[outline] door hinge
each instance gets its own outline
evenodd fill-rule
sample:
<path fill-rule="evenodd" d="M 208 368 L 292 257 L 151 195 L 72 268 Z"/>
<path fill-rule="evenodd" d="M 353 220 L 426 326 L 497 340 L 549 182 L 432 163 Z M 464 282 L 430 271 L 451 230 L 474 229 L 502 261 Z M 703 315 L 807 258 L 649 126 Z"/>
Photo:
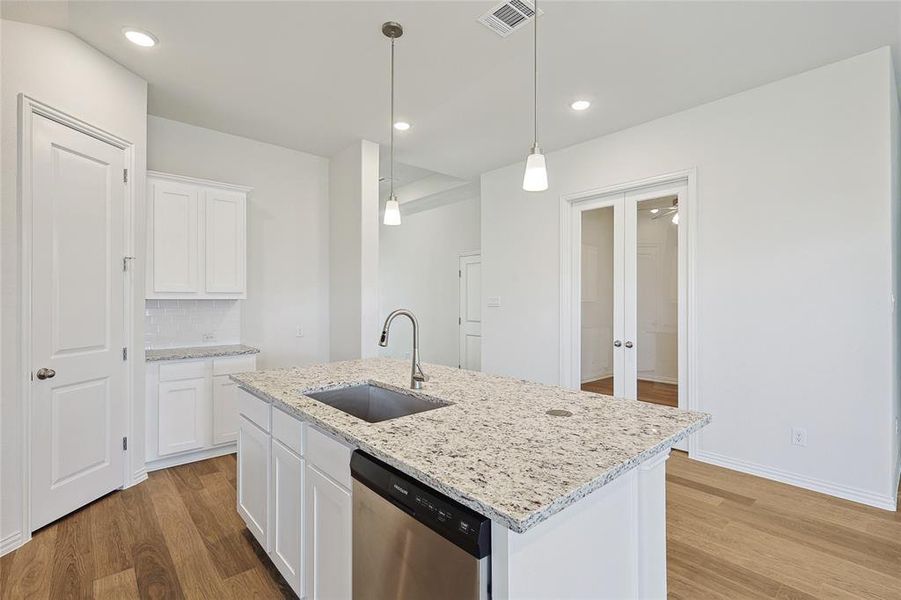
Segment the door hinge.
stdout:
<path fill-rule="evenodd" d="M 125 361 L 126 361 L 128 356 L 127 347 L 123 347 L 122 350 L 122 360 Z"/>
<path fill-rule="evenodd" d="M 458 317 L 458 325 L 461 325 L 462 323 L 462 318 L 460 317 Z"/>
<path fill-rule="evenodd" d="M 462 278 L 462 270 L 458 270 L 458 277 L 461 278 Z"/>
<path fill-rule="evenodd" d="M 133 260 L 136 258 L 133 256 L 125 256 L 122 261 L 122 265 L 123 271 L 127 271 L 128 269 L 128 261 Z"/>
<path fill-rule="evenodd" d="M 123 169 L 123 183 L 128 183 L 128 169 Z"/>
<path fill-rule="evenodd" d="M 123 451 L 127 451 L 128 447 L 128 441 L 127 437 L 123 437 L 122 440 L 122 447 Z"/>

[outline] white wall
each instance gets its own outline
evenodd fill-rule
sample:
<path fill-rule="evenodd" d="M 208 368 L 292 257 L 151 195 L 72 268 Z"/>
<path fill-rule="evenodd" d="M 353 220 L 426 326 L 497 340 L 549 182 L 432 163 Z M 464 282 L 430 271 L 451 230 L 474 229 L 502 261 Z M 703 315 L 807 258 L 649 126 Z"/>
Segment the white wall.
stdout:
<path fill-rule="evenodd" d="M 328 160 L 322 157 L 162 118 L 151 116 L 148 120 L 148 169 L 254 187 L 248 203 L 247 273 L 248 297 L 243 303 L 242 341 L 261 348 L 257 366 L 262 369 L 307 364 L 327 360 L 329 344 L 328 317 Z M 297 326 L 303 327 L 304 337 L 296 337 Z"/>
<path fill-rule="evenodd" d="M 459 363 L 459 256 L 465 252 L 478 250 L 480 245 L 480 202 L 477 194 L 416 212 L 416 203 L 401 205 L 403 223 L 399 226 L 381 226 L 379 272 L 381 320 L 395 308 L 407 308 L 416 315 L 420 328 L 420 360 L 456 367 Z M 401 358 L 410 357 L 412 328 L 407 318 L 398 318 L 392 325 L 388 346 L 380 354 Z"/>
<path fill-rule="evenodd" d="M 713 423 L 699 434 L 700 457 L 888 507 L 896 492 L 892 447 L 893 377 L 898 373 L 893 364 L 891 188 L 892 169 L 889 101 L 896 92 L 890 78 L 890 50 L 884 48 L 548 155 L 550 189 L 542 194 L 521 192 L 522 163 L 482 175 L 483 296 L 501 296 L 503 306 L 483 310 L 483 370 L 553 383 L 559 381 L 559 196 L 692 168 L 697 168 L 697 387 L 700 409 L 713 413 Z M 807 427 L 807 447 L 790 444 L 791 426 Z"/>
<path fill-rule="evenodd" d="M 0 542 L 7 546 L 22 531 L 21 514 L 21 419 L 17 386 L 20 369 L 17 361 L 19 293 L 17 282 L 19 267 L 17 212 L 17 94 L 23 93 L 130 141 L 134 144 L 136 169 L 131 178 L 135 191 L 138 214 L 143 214 L 146 138 L 146 82 L 67 32 L 2 19 L 0 23 L 0 55 L 2 75 L 0 86 L 1 121 L 0 148 L 2 175 L 0 222 L 2 226 L 2 380 L 2 400 L 0 404 L 0 420 L 2 424 L 2 463 L 0 467 Z M 133 472 L 143 468 L 143 367 L 134 370 L 136 430 L 131 457 Z M 133 327 L 138 340 L 143 339 L 143 262 L 139 260 L 135 264 L 134 277 L 138 287 L 133 310 Z M 137 248 L 144 245 L 144 228 L 140 218 L 135 232 Z"/>
<path fill-rule="evenodd" d="M 343 360 L 375 355 L 377 351 L 378 333 L 378 251 L 379 219 L 378 179 L 379 145 L 362 139 L 331 158 L 329 167 L 330 193 L 330 213 L 328 231 L 330 242 L 330 360 Z"/>

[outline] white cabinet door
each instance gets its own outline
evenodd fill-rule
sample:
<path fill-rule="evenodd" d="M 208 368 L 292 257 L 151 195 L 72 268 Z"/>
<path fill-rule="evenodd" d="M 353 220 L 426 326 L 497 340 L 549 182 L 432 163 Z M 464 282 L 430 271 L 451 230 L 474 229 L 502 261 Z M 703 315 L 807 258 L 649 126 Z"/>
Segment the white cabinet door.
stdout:
<path fill-rule="evenodd" d="M 246 198 L 245 194 L 224 190 L 208 189 L 204 192 L 205 232 L 205 291 L 209 294 L 245 294 L 245 206 Z"/>
<path fill-rule="evenodd" d="M 208 381 L 206 377 L 160 382 L 158 394 L 158 455 L 163 456 L 203 448 L 209 444 L 209 398 Z"/>
<path fill-rule="evenodd" d="M 150 185 L 148 232 L 150 263 L 148 273 L 147 297 L 155 297 L 160 294 L 173 293 L 183 294 L 200 292 L 199 269 L 199 233 L 198 212 L 199 200 L 197 187 L 168 181 L 152 181 Z"/>
<path fill-rule="evenodd" d="M 272 522 L 271 549 L 270 556 L 273 563 L 298 596 L 303 596 L 303 523 L 304 465 L 305 461 L 277 440 L 272 439 L 271 478 L 272 491 L 271 500 Z"/>
<path fill-rule="evenodd" d="M 352 511 L 351 493 L 334 482 L 308 463 L 305 472 L 305 498 L 306 530 L 305 541 L 306 585 L 307 597 L 313 600 L 342 600 L 351 598 L 352 566 L 352 537 L 351 533 Z"/>
<path fill-rule="evenodd" d="M 228 375 L 213 376 L 212 409 L 212 443 L 216 445 L 231 442 L 237 440 L 238 419 L 237 396 L 236 398 L 237 387 L 236 383 L 230 379 Z"/>
<path fill-rule="evenodd" d="M 270 435 L 242 415 L 239 419 L 237 466 L 238 475 L 237 496 L 237 510 L 251 532 L 256 538 L 265 551 L 269 552 L 269 486 L 270 464 Z"/>

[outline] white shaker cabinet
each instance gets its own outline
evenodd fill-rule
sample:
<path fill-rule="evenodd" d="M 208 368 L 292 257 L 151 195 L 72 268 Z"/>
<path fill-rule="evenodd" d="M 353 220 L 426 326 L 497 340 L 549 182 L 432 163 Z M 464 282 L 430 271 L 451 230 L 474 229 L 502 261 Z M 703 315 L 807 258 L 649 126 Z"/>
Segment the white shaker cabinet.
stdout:
<path fill-rule="evenodd" d="M 237 385 L 229 378 L 230 374 L 256 370 L 255 354 L 209 358 L 148 362 L 146 372 L 145 453 L 147 468 L 150 471 L 233 452 L 238 433 Z"/>
<path fill-rule="evenodd" d="M 246 187 L 150 171 L 147 176 L 147 264 L 146 299 L 167 299 L 246 298 L 246 212 L 247 196 L 251 189 Z"/>
<path fill-rule="evenodd" d="M 203 448 L 209 444 L 209 429 L 204 419 L 210 413 L 208 385 L 205 377 L 172 381 L 161 381 L 159 385 L 158 408 L 158 455 L 161 457 Z"/>
<path fill-rule="evenodd" d="M 281 442 L 273 437 L 271 444 L 271 484 L 272 496 L 271 500 L 272 524 L 270 558 L 284 578 L 294 590 L 298 592 L 304 588 L 303 575 L 303 502 L 305 467 L 304 460 Z"/>
<path fill-rule="evenodd" d="M 269 484 L 270 462 L 270 440 L 269 433 L 242 414 L 239 419 L 237 466 L 238 473 L 237 490 L 237 510 L 247 526 L 264 550 L 269 551 Z"/>
<path fill-rule="evenodd" d="M 238 414 L 236 393 L 238 385 L 227 375 L 217 375 L 212 378 L 212 443 L 216 445 L 233 442 L 237 439 L 238 421 Z"/>
<path fill-rule="evenodd" d="M 238 511 L 248 527 L 269 555 L 270 559 L 300 598 L 315 600 L 351 600 L 352 510 L 349 463 L 353 448 L 313 426 L 265 402 L 251 393 L 239 388 L 237 394 L 240 417 L 238 452 Z M 263 438 L 269 443 L 267 455 L 263 456 Z"/>
<path fill-rule="evenodd" d="M 314 466 L 308 463 L 305 477 L 307 581 L 306 596 L 312 600 L 350 599 L 352 579 L 352 499 L 350 491 L 339 485 Z"/>

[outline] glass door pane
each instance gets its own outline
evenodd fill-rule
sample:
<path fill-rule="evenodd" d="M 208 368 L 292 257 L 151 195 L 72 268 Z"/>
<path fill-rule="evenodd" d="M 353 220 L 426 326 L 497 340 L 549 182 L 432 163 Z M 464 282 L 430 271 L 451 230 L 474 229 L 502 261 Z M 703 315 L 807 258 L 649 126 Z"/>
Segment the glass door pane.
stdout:
<path fill-rule="evenodd" d="M 627 385 L 638 400 L 671 406 L 678 406 L 678 328 L 679 226 L 678 197 L 675 193 L 635 200 L 634 260 L 630 261 L 634 271 L 634 306 L 634 329 L 632 335 L 626 336 L 632 345 L 631 351 L 633 364 L 629 375 L 635 377 L 635 385 Z"/>
<path fill-rule="evenodd" d="M 621 286 L 617 284 L 616 278 L 621 275 L 616 262 L 621 256 L 617 244 L 616 230 L 618 225 L 614 205 L 582 211 L 581 218 L 581 385 L 583 390 L 609 395 L 621 395 L 616 378 L 617 364 L 619 360 L 614 343 L 617 331 L 618 291 L 621 295 Z"/>

